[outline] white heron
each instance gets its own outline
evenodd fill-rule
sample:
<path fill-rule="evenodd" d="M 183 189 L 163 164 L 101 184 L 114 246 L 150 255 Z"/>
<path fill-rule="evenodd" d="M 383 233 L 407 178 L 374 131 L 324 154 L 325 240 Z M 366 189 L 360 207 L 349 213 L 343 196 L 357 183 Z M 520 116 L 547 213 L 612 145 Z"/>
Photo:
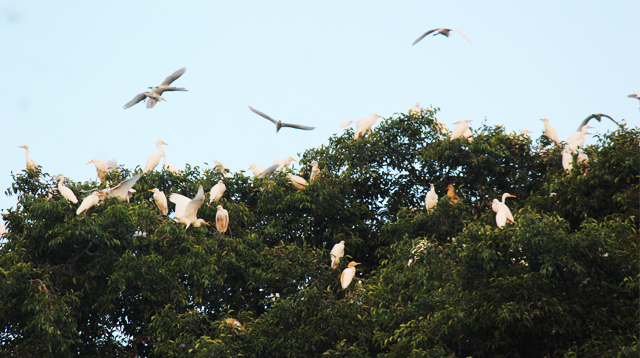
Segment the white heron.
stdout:
<path fill-rule="evenodd" d="M 417 115 L 421 113 L 421 109 L 420 104 L 419 102 L 416 102 L 416 105 L 413 107 L 409 109 L 408 114 L 411 115 Z"/>
<path fill-rule="evenodd" d="M 587 133 L 589 128 L 595 128 L 588 125 L 583 125 L 580 130 L 575 132 L 567 139 L 566 143 L 569 144 L 574 141 L 579 140 L 584 137 L 586 133 Z"/>
<path fill-rule="evenodd" d="M 101 160 L 94 158 L 86 164 L 94 163 L 96 170 L 98 179 L 102 182 L 104 182 L 107 174 L 118 168 L 118 165 L 116 159 L 110 159 L 109 161 Z"/>
<path fill-rule="evenodd" d="M 544 122 L 544 126 L 545 130 L 544 131 L 546 136 L 558 145 L 560 145 L 560 140 L 556 130 L 555 129 L 549 122 L 548 118 L 539 119 Z"/>
<path fill-rule="evenodd" d="M 36 170 L 38 165 L 37 164 L 33 159 L 29 157 L 29 147 L 26 145 L 22 146 L 19 146 L 19 148 L 23 148 L 26 150 L 25 154 L 26 162 L 26 166 L 27 170 Z"/>
<path fill-rule="evenodd" d="M 178 222 L 186 225 L 185 232 L 191 224 L 195 227 L 200 227 L 202 224 L 209 225 L 205 220 L 197 218 L 197 210 L 203 205 L 205 198 L 203 187 L 200 185 L 196 196 L 192 199 L 176 193 L 172 193 L 169 198 L 170 201 L 176 204 L 175 211 L 175 215 L 174 215 Z"/>
<path fill-rule="evenodd" d="M 72 190 L 64 185 L 65 178 L 63 175 L 59 175 L 55 178 L 59 181 L 57 187 L 59 193 L 67 200 L 77 205 L 78 201 L 78 200 Z"/>
<path fill-rule="evenodd" d="M 313 161 L 307 165 L 312 167 L 312 169 L 309 181 L 310 182 L 316 179 L 320 174 L 320 169 L 319 169 L 317 161 Z"/>
<path fill-rule="evenodd" d="M 278 171 L 281 171 L 283 168 L 288 167 L 291 163 L 293 161 L 298 162 L 292 157 L 288 157 L 286 158 L 281 158 L 274 160 L 273 165 L 278 165 L 276 169 L 274 170 Z"/>
<path fill-rule="evenodd" d="M 143 173 L 146 173 L 154 169 L 159 163 L 161 157 L 165 156 L 165 153 L 161 145 L 169 145 L 166 143 L 161 139 L 160 139 L 156 142 L 156 146 L 159 150 L 155 152 L 148 157 Z"/>
<path fill-rule="evenodd" d="M 437 32 L 433 35 L 435 36 L 440 34 L 445 36 L 448 37 L 450 36 L 450 32 L 453 31 L 458 33 L 463 37 L 470 43 L 472 43 L 471 42 L 467 36 L 463 33 L 461 31 L 450 28 L 438 28 L 430 30 L 423 34 L 413 42 L 412 46 L 419 42 L 421 40 L 428 35 L 434 32 Z"/>
<path fill-rule="evenodd" d="M 339 125 L 341 128 L 345 128 L 352 123 L 356 123 L 356 129 L 354 135 L 354 139 L 357 140 L 361 135 L 363 138 L 367 131 L 369 131 L 371 127 L 376 121 L 377 119 L 383 117 L 374 113 L 370 117 L 366 118 L 366 117 L 360 120 L 350 120 L 343 122 Z"/>
<path fill-rule="evenodd" d="M 340 241 L 340 242 L 334 245 L 330 252 L 331 264 L 331 268 L 334 269 L 338 268 L 340 261 L 340 259 L 344 256 L 345 242 L 346 241 Z"/>
<path fill-rule="evenodd" d="M 252 170 L 254 176 L 258 176 L 263 173 L 266 169 L 266 167 L 262 166 L 256 166 L 256 164 L 252 163 L 248 169 L 248 170 Z"/>
<path fill-rule="evenodd" d="M 149 108 L 153 108 L 157 102 L 162 100 L 166 101 L 167 100 L 160 96 L 166 91 L 188 91 L 182 87 L 173 87 L 169 85 L 186 72 L 186 67 L 183 67 L 172 74 L 165 79 L 161 85 L 154 87 L 156 88 L 150 87 L 149 91 L 143 92 L 137 95 L 130 101 L 124 105 L 124 109 L 129 108 L 143 100 L 148 99 L 146 107 Z"/>
<path fill-rule="evenodd" d="M 210 200 L 209 205 L 220 200 L 226 190 L 226 186 L 223 181 L 224 180 L 219 180 L 217 184 L 213 186 L 210 190 Z"/>
<path fill-rule="evenodd" d="M 223 233 L 227 231 L 228 227 L 229 219 L 229 215 L 227 210 L 222 207 L 222 205 L 217 205 L 216 220 L 216 227 L 219 232 Z"/>
<path fill-rule="evenodd" d="M 303 178 L 297 175 L 293 175 L 289 173 L 287 173 L 287 177 L 290 181 L 296 188 L 300 190 L 304 189 L 308 186 L 308 182 Z"/>
<path fill-rule="evenodd" d="M 430 189 L 426 195 L 425 200 L 425 205 L 428 212 L 433 210 L 437 204 L 438 200 L 438 196 L 434 188 L 434 184 L 430 184 Z"/>
<path fill-rule="evenodd" d="M 167 216 L 168 214 L 168 204 L 166 196 L 163 192 L 156 188 L 147 191 L 155 193 L 153 195 L 153 197 L 154 201 L 158 208 L 161 212 L 163 216 Z"/>
<path fill-rule="evenodd" d="M 215 159 L 212 159 L 213 163 L 215 164 L 214 168 L 218 168 L 225 178 L 231 177 L 230 170 L 230 168 L 226 167 L 222 162 Z"/>
<path fill-rule="evenodd" d="M 264 113 L 253 108 L 249 106 L 250 110 L 255 113 L 267 119 L 276 125 L 276 134 L 281 128 L 286 127 L 304 130 L 311 130 L 315 129 L 315 127 L 305 126 L 302 125 L 285 123 L 280 121 L 277 121 Z"/>
<path fill-rule="evenodd" d="M 572 169 L 572 161 L 573 163 L 572 151 L 568 145 L 563 149 L 562 154 L 562 165 L 564 169 L 568 172 Z"/>
<path fill-rule="evenodd" d="M 468 129 L 468 124 L 474 120 L 461 120 L 463 121 L 458 121 L 453 123 L 453 124 L 457 124 L 453 131 L 451 135 L 451 140 L 453 140 L 465 135 L 465 133 Z"/>
<path fill-rule="evenodd" d="M 492 204 L 492 210 L 497 213 L 499 210 L 501 206 L 501 204 L 499 200 L 497 199 L 493 199 Z"/>
<path fill-rule="evenodd" d="M 436 119 L 434 119 L 434 124 L 436 127 L 439 133 L 443 135 L 448 137 L 449 135 L 449 131 L 448 126 L 444 123 Z"/>
<path fill-rule="evenodd" d="M 581 149 L 579 150 L 578 151 L 578 156 L 577 158 L 578 162 L 586 164 L 588 161 L 588 157 Z"/>
<path fill-rule="evenodd" d="M 473 135 L 470 129 L 470 128 L 467 127 L 467 128 L 463 134 L 461 135 L 464 137 L 468 140 L 469 143 L 472 143 L 473 141 L 472 135 L 473 137 Z"/>
<path fill-rule="evenodd" d="M 129 201 L 133 193 L 137 192 L 132 188 L 140 177 L 142 176 L 142 172 L 128 179 L 123 181 L 119 184 L 113 188 L 108 187 L 100 192 L 104 193 L 108 197 L 118 197 L 122 201 L 126 200 Z"/>
<path fill-rule="evenodd" d="M 342 288 L 345 289 L 348 287 L 356 273 L 356 269 L 355 266 L 360 264 L 353 261 L 351 261 L 348 265 L 348 267 L 342 272 L 340 280 L 341 282 Z"/>
<path fill-rule="evenodd" d="M 571 153 L 575 152 L 578 148 L 583 146 L 586 139 L 585 135 L 589 134 L 589 135 L 593 133 L 588 132 L 586 127 L 593 128 L 593 127 L 588 126 L 584 126 L 582 130 L 582 131 L 574 133 L 574 134 L 570 137 L 571 141 L 568 140 L 565 149 L 567 148 L 569 149 Z"/>
<path fill-rule="evenodd" d="M 172 173 L 173 175 L 178 176 L 182 176 L 182 173 L 177 166 L 169 164 L 167 164 L 166 154 L 162 156 L 163 162 L 163 169 Z"/>
<path fill-rule="evenodd" d="M 509 209 L 506 205 L 506 198 L 511 197 L 515 198 L 516 196 L 512 195 L 508 193 L 504 193 L 502 197 L 502 201 L 498 210 L 496 214 L 496 222 L 498 227 L 501 228 L 505 225 L 507 221 L 514 223 L 514 219 Z"/>

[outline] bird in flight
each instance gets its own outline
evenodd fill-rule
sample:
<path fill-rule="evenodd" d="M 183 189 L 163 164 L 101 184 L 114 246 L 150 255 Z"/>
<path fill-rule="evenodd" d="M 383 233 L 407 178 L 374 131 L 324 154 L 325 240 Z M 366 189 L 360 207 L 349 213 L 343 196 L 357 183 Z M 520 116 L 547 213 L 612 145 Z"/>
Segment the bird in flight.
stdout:
<path fill-rule="evenodd" d="M 428 31 L 422 35 L 413 42 L 412 46 L 414 45 L 423 39 L 423 38 L 432 33 L 435 32 L 434 36 L 440 34 L 449 37 L 451 31 L 454 31 L 458 33 L 463 37 L 470 43 L 472 42 L 469 39 L 465 34 L 458 30 L 447 28 L 437 28 Z"/>
<path fill-rule="evenodd" d="M 596 119 L 599 123 L 601 121 L 602 117 L 605 117 L 609 119 L 619 126 L 620 126 L 620 124 L 608 115 L 600 113 L 596 113 L 598 114 L 592 114 L 589 116 L 584 120 L 583 121 L 578 128 L 578 132 L 579 131 L 592 119 Z"/>
<path fill-rule="evenodd" d="M 153 108 L 157 102 L 162 101 L 162 100 L 166 101 L 167 100 L 160 96 L 166 91 L 189 91 L 182 87 L 173 87 L 169 85 L 181 76 L 186 72 L 186 67 L 183 67 L 172 74 L 165 79 L 162 84 L 155 87 L 149 87 L 150 90 L 141 93 L 137 95 L 130 101 L 124 105 L 124 109 L 129 108 L 138 103 L 148 98 L 147 104 L 146 108 Z"/>
<path fill-rule="evenodd" d="M 267 119 L 276 125 L 276 132 L 278 132 L 281 128 L 286 127 L 305 130 L 311 130 L 315 129 L 315 127 L 303 126 L 304 125 L 292 124 L 284 123 L 280 121 L 277 121 L 272 118 L 264 113 L 253 108 L 249 106 L 250 110 L 255 113 Z"/>

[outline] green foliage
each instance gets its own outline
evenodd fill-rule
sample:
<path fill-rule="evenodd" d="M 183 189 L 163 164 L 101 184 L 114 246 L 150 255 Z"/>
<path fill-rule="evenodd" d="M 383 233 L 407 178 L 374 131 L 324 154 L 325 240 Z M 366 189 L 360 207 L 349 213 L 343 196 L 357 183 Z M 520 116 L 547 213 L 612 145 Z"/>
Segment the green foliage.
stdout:
<path fill-rule="evenodd" d="M 74 214 L 77 207 L 50 190 L 56 181 L 39 170 L 16 174 L 7 194 L 17 196 L 18 204 L 3 215 L 9 231 L 0 248 L 0 352 L 6 357 L 73 357 L 132 356 L 136 351 L 142 357 L 286 357 L 614 357 L 638 356 L 638 241 L 639 163 L 638 128 L 624 128 L 598 137 L 598 143 L 584 149 L 591 159 L 568 173 L 562 169 L 560 150 L 543 135 L 535 144 L 526 136 L 506 134 L 503 128 L 483 126 L 474 132 L 473 142 L 443 137 L 435 128 L 436 108 L 415 115 L 400 114 L 384 120 L 365 137 L 354 141 L 352 129 L 331 138 L 326 146 L 308 150 L 302 156 L 302 177 L 310 177 L 309 162 L 318 161 L 322 175 L 302 191 L 292 186 L 282 172 L 264 180 L 239 174 L 224 179 L 218 170 L 187 166 L 182 177 L 166 171 L 146 173 L 137 183 L 130 203 L 110 197 L 81 215 Z M 148 188 L 193 197 L 201 184 L 207 191 L 222 178 L 228 188 L 220 202 L 230 214 L 229 232 L 221 234 L 213 227 L 188 228 L 159 214 Z M 490 202 L 507 191 L 518 198 L 508 202 L 517 222 L 498 230 Z M 339 275 L 351 259 L 361 263 L 351 286 L 342 291 Z M 345 255 L 338 270 L 330 270 L 329 250 L 340 240 L 346 241 Z M 424 210 L 424 197 L 433 182 L 440 200 L 432 212 Z M 217 210 L 206 199 L 197 216 L 213 224 Z M 115 184 L 140 171 L 121 168 L 106 177 Z M 67 181 L 75 194 L 105 184 Z M 446 194 L 447 184 L 455 184 L 460 201 L 454 204 Z M 236 318 L 244 325 L 237 328 L 224 320 Z"/>

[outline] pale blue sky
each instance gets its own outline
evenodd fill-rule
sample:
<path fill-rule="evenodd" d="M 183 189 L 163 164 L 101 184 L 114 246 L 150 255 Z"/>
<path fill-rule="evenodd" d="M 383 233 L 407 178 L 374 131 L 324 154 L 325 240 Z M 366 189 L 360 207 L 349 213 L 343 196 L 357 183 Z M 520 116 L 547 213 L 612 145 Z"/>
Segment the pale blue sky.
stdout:
<path fill-rule="evenodd" d="M 11 183 L 10 173 L 25 168 L 24 150 L 17 147 L 29 144 L 31 157 L 51 175 L 63 174 L 74 181 L 95 180 L 95 167 L 88 160 L 115 158 L 130 168 L 144 164 L 159 139 L 165 139 L 168 162 L 177 166 L 210 164 L 213 158 L 223 161 L 233 171 L 246 170 L 251 163 L 267 166 L 275 159 L 303 153 L 305 149 L 326 144 L 330 135 L 340 132 L 339 123 L 377 113 L 385 117 L 407 110 L 417 102 L 442 108 L 438 118 L 447 124 L 463 119 L 473 120 L 471 128 L 477 128 L 486 116 L 488 125 L 504 125 L 509 131 L 532 130 L 536 139 L 544 128 L 539 118 L 548 117 L 562 139 L 566 139 L 589 113 L 604 113 L 637 126 L 640 115 L 638 101 L 625 97 L 640 90 L 640 1 L 602 1 L 280 1 L 129 1 L 117 2 L 79 1 L 58 2 L 30 1 L 0 2 L 1 139 L 0 188 L 3 192 Z M 148 110 L 142 103 L 126 110 L 121 107 L 140 92 L 158 84 L 173 71 L 186 66 L 188 71 L 173 84 L 187 88 L 189 92 L 166 93 L 167 100 Z M 274 125 L 249 111 L 249 105 L 285 122 L 316 126 L 314 131 L 283 129 L 276 135 Z M 425 31 L 439 27 L 455 28 L 467 34 L 473 45 L 454 32 L 450 38 L 429 36 L 413 47 L 411 43 Z M 593 123 L 597 134 L 616 128 L 607 119 Z M 1 194 L 0 210 L 15 205 L 15 199 Z"/>

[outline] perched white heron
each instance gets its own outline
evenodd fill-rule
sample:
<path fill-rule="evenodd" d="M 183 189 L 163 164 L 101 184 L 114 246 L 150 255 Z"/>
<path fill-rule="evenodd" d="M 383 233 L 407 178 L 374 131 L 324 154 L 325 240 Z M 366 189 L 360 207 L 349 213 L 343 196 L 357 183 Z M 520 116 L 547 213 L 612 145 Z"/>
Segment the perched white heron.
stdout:
<path fill-rule="evenodd" d="M 86 211 L 93 206 L 99 203 L 101 199 L 101 196 L 107 195 L 99 191 L 94 191 L 88 196 L 84 199 L 76 211 L 76 214 L 79 215 Z"/>
<path fill-rule="evenodd" d="M 143 175 L 140 173 L 128 179 L 123 181 L 119 184 L 113 188 L 108 188 L 101 191 L 108 197 L 118 197 L 122 201 L 126 200 L 129 201 L 133 193 L 137 192 L 132 188 L 140 177 Z"/>
<path fill-rule="evenodd" d="M 419 102 L 416 102 L 416 105 L 413 107 L 409 109 L 408 114 L 411 115 L 417 115 L 421 113 L 421 109 L 420 104 Z"/>
<path fill-rule="evenodd" d="M 287 173 L 287 177 L 290 181 L 296 188 L 300 190 L 304 189 L 308 186 L 308 182 L 303 178 L 297 175 L 293 175 L 289 173 Z"/>
<path fill-rule="evenodd" d="M 177 166 L 169 164 L 167 164 L 166 154 L 162 156 L 163 162 L 163 169 L 172 173 L 173 175 L 178 176 L 182 176 L 182 173 Z"/>
<path fill-rule="evenodd" d="M 230 177 L 231 177 L 230 170 L 230 168 L 226 167 L 222 162 L 215 159 L 212 159 L 213 163 L 215 164 L 214 168 L 218 168 L 225 178 Z"/>
<path fill-rule="evenodd" d="M 471 42 L 467 36 L 463 33 L 461 31 L 449 28 L 438 28 L 430 30 L 423 34 L 413 42 L 412 46 L 419 42 L 421 40 L 428 35 L 434 32 L 437 32 L 433 35 L 435 36 L 439 34 L 449 37 L 450 36 L 450 32 L 453 31 L 458 33 L 463 37 L 470 43 L 472 43 Z"/>
<path fill-rule="evenodd" d="M 210 200 L 209 205 L 220 200 L 226 190 L 226 186 L 222 180 L 219 180 L 217 184 L 213 186 L 210 190 Z"/>
<path fill-rule="evenodd" d="M 588 162 L 588 157 L 581 149 L 579 150 L 578 151 L 578 156 L 577 158 L 578 162 L 587 164 L 586 163 Z"/>
<path fill-rule="evenodd" d="M 499 210 L 501 206 L 501 204 L 499 200 L 497 199 L 493 199 L 492 204 L 492 210 L 497 213 Z"/>
<path fill-rule="evenodd" d="M 169 145 L 166 143 L 161 139 L 160 139 L 156 142 L 156 146 L 159 150 L 150 155 L 147 160 L 143 173 L 146 173 L 152 170 L 159 164 L 160 160 L 161 157 L 165 156 L 165 153 L 161 145 Z"/>
<path fill-rule="evenodd" d="M 23 148 L 26 150 L 25 154 L 26 162 L 26 166 L 27 170 L 36 170 L 38 165 L 37 164 L 33 159 L 29 157 L 29 147 L 26 145 L 22 146 L 19 146 L 19 148 Z"/>
<path fill-rule="evenodd" d="M 348 267 L 342 272 L 340 280 L 341 282 L 342 288 L 345 289 L 348 287 L 356 273 L 356 269 L 355 266 L 360 264 L 353 261 L 351 261 L 348 265 Z"/>
<path fill-rule="evenodd" d="M 262 166 L 256 166 L 256 164 L 252 163 L 248 169 L 248 170 L 252 170 L 254 176 L 258 176 L 263 173 L 266 169 L 266 167 Z"/>
<path fill-rule="evenodd" d="M 372 126 L 376 121 L 377 119 L 383 117 L 374 113 L 370 117 L 366 118 L 366 117 L 360 120 L 350 120 L 340 123 L 339 127 L 344 128 L 348 127 L 352 123 L 356 123 L 356 129 L 354 135 L 354 139 L 357 140 L 361 135 L 363 138 L 367 131 L 369 131 Z"/>
<path fill-rule="evenodd" d="M 593 134 L 587 131 L 587 127 L 590 128 L 594 128 L 589 126 L 583 126 L 583 128 L 581 132 L 577 132 L 573 134 L 570 138 L 571 139 L 575 138 L 574 140 L 570 141 L 568 139 L 566 147 L 564 148 L 570 150 L 571 153 L 575 152 L 578 148 L 583 146 L 586 139 L 586 134 Z"/>
<path fill-rule="evenodd" d="M 339 243 L 335 244 L 330 252 L 331 264 L 331 268 L 334 269 L 338 268 L 340 261 L 340 260 L 344 255 L 345 241 L 340 241 Z"/>
<path fill-rule="evenodd" d="M 578 140 L 583 139 L 589 128 L 595 128 L 588 125 L 585 125 L 581 127 L 581 129 L 575 132 L 567 139 L 566 143 L 569 144 L 574 141 Z"/>
<path fill-rule="evenodd" d="M 148 190 L 148 191 L 154 193 L 153 196 L 154 201 L 160 211 L 161 211 L 162 215 L 167 216 L 168 214 L 168 204 L 166 196 L 163 192 L 156 188 Z"/>
<path fill-rule="evenodd" d="M 57 188 L 58 188 L 58 192 L 67 200 L 77 205 L 78 201 L 78 200 L 72 190 L 64 185 L 65 178 L 63 175 L 59 175 L 55 178 L 59 181 Z"/>
<path fill-rule="evenodd" d="M 112 159 L 108 161 L 107 161 L 94 158 L 86 164 L 94 163 L 96 170 L 98 179 L 102 182 L 104 182 L 107 174 L 118 168 L 118 165 L 116 159 Z"/>
<path fill-rule="evenodd" d="M 309 180 L 310 182 L 316 179 L 320 174 L 320 169 L 319 169 L 317 161 L 313 161 L 307 165 L 312 167 L 312 169 Z"/>
<path fill-rule="evenodd" d="M 435 125 L 439 133 L 440 133 L 444 136 L 449 136 L 449 131 L 448 126 L 444 123 L 436 119 L 434 121 L 434 125 Z"/>
<path fill-rule="evenodd" d="M 508 193 L 504 193 L 502 197 L 502 202 L 500 202 L 500 205 L 496 214 L 496 222 L 498 227 L 501 228 L 505 225 L 508 220 L 511 224 L 515 222 L 510 210 L 506 205 L 506 198 L 511 197 L 515 198 L 516 196 L 512 195 Z"/>
<path fill-rule="evenodd" d="M 451 135 L 451 140 L 453 140 L 465 135 L 465 133 L 468 129 L 468 124 L 473 121 L 471 120 L 461 120 L 463 121 L 458 121 L 453 123 L 453 124 L 457 124 L 453 131 Z"/>
<path fill-rule="evenodd" d="M 289 166 L 291 163 L 293 161 L 298 162 L 292 157 L 288 157 L 286 158 L 281 158 L 274 160 L 273 165 L 278 165 L 276 169 L 274 170 L 279 171 L 280 171 L 284 168 Z"/>
<path fill-rule="evenodd" d="M 430 184 L 430 189 L 427 193 L 425 199 L 425 206 L 428 212 L 433 210 L 437 204 L 438 200 L 438 196 L 434 188 L 434 184 Z"/>
<path fill-rule="evenodd" d="M 172 74 L 165 79 L 161 85 L 154 87 L 156 88 L 150 87 L 149 91 L 143 92 L 137 95 L 130 101 L 124 105 L 124 109 L 129 108 L 143 100 L 148 99 L 146 107 L 149 108 L 153 108 L 157 102 L 162 100 L 166 101 L 167 100 L 160 96 L 166 91 L 188 91 L 182 87 L 173 87 L 169 85 L 186 72 L 186 67 L 183 67 Z"/>
<path fill-rule="evenodd" d="M 217 205 L 216 220 L 216 227 L 219 232 L 223 233 L 227 231 L 228 227 L 229 219 L 229 215 L 227 210 L 222 207 L 222 205 Z"/>
<path fill-rule="evenodd" d="M 564 169 L 568 172 L 572 169 L 572 165 L 573 160 L 572 153 L 573 152 L 568 145 L 563 149 L 562 154 L 562 165 Z"/>
<path fill-rule="evenodd" d="M 529 129 L 522 129 L 521 131 L 521 135 L 527 135 L 531 133 L 532 133 L 534 132 L 527 130 Z"/>
<path fill-rule="evenodd" d="M 278 133 L 281 128 L 286 127 L 304 130 L 312 130 L 316 128 L 314 127 L 306 126 L 295 124 L 284 123 L 280 121 L 277 121 L 264 113 L 253 108 L 249 106 L 250 110 L 255 113 L 267 119 L 276 125 L 276 133 L 277 131 Z"/>
<path fill-rule="evenodd" d="M 473 137 L 473 135 L 470 129 L 470 128 L 467 127 L 467 128 L 463 134 L 461 135 L 464 137 L 468 140 L 469 143 L 472 143 L 473 141 L 472 135 Z"/>
<path fill-rule="evenodd" d="M 205 220 L 197 218 L 197 210 L 203 205 L 205 198 L 203 187 L 200 184 L 197 194 L 192 200 L 180 194 L 172 193 L 169 198 L 170 201 L 176 204 L 175 211 L 175 215 L 174 215 L 178 222 L 186 225 L 185 232 L 191 224 L 195 227 L 200 227 L 202 224 L 209 225 Z"/>
<path fill-rule="evenodd" d="M 558 145 L 560 145 L 560 140 L 556 130 L 555 129 L 549 122 L 548 118 L 539 119 L 544 122 L 544 126 L 545 130 L 544 131 L 546 136 Z"/>

